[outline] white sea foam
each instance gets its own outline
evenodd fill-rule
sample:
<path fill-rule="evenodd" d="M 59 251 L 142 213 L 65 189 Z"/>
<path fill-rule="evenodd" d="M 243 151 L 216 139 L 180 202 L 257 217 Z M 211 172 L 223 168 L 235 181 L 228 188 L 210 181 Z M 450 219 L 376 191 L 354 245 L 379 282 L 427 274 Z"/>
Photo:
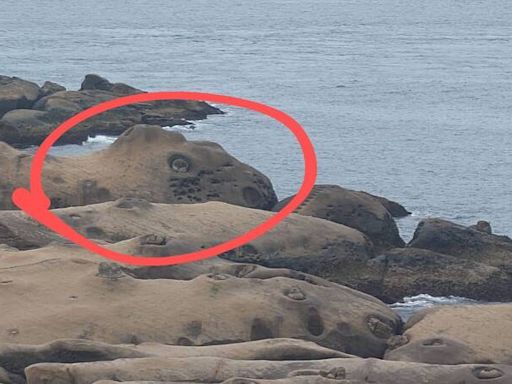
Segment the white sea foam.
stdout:
<path fill-rule="evenodd" d="M 91 137 L 89 136 L 87 140 L 83 143 L 83 145 L 96 144 L 107 144 L 109 145 L 113 143 L 118 138 L 115 136 L 99 135 L 95 135 L 97 136 Z"/>
<path fill-rule="evenodd" d="M 415 313 L 425 308 L 441 305 L 471 304 L 476 304 L 480 302 L 467 298 L 455 296 L 438 297 L 427 294 L 420 294 L 415 296 L 406 297 L 400 302 L 395 303 L 389 306 L 396 311 L 405 321 Z"/>
<path fill-rule="evenodd" d="M 193 123 L 192 124 L 186 125 L 166 126 L 161 127 L 165 130 L 170 131 L 178 131 L 187 132 L 196 131 L 197 129 L 197 124 Z"/>

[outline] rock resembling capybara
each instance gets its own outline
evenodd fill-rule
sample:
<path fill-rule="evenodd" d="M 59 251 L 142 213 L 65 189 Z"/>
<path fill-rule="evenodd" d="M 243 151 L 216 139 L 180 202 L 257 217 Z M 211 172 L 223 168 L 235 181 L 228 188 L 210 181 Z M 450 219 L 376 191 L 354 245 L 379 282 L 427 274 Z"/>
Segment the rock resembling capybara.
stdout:
<path fill-rule="evenodd" d="M 189 141 L 180 133 L 167 131 L 158 126 L 146 125 L 136 125 L 126 131 L 107 149 L 78 157 L 48 157 L 44 168 L 43 181 L 46 194 L 51 200 L 53 208 L 93 204 L 117 199 L 126 196 L 143 198 L 149 201 L 163 203 L 194 203 L 210 201 L 222 201 L 232 204 L 261 209 L 271 209 L 277 200 L 271 181 L 262 173 L 230 156 L 219 144 L 203 141 Z M 0 182 L 0 209 L 14 209 L 10 196 L 15 187 L 28 186 L 29 172 L 32 156 L 0 143 L 0 167 L 3 173 Z"/>

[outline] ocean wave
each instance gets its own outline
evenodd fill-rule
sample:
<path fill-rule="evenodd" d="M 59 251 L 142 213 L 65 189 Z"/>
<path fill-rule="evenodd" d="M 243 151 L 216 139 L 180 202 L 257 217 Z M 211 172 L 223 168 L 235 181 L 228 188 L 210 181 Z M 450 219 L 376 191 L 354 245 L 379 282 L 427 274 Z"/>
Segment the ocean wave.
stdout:
<path fill-rule="evenodd" d="M 436 305 L 451 305 L 465 303 L 477 303 L 477 301 L 470 299 L 462 297 L 454 296 L 440 297 L 432 296 L 428 294 L 420 294 L 415 296 L 405 297 L 402 302 L 399 302 L 391 305 L 392 308 L 416 307 L 420 306 L 425 307 Z"/>
<path fill-rule="evenodd" d="M 114 143 L 117 138 L 117 136 L 97 135 L 93 137 L 89 136 L 87 140 L 82 143 L 83 145 L 98 144 L 110 144 Z"/>
<path fill-rule="evenodd" d="M 453 296 L 432 296 L 428 294 L 421 294 L 414 296 L 404 297 L 402 301 L 390 305 L 390 307 L 400 315 L 405 322 L 415 313 L 423 309 L 441 305 L 473 304 L 478 304 L 479 302 L 468 298 Z"/>
<path fill-rule="evenodd" d="M 168 126 L 164 126 L 161 128 L 167 131 L 177 131 L 188 132 L 197 131 L 197 123 L 191 123 L 193 124 L 183 125 Z"/>

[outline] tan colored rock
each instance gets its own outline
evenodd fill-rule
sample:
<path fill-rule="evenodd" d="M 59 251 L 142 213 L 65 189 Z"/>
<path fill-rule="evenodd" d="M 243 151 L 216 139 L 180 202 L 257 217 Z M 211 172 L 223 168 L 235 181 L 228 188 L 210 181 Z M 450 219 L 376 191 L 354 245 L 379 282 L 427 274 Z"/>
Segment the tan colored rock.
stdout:
<path fill-rule="evenodd" d="M 407 324 L 405 335 L 407 343 L 387 352 L 385 359 L 407 361 L 412 361 L 436 364 L 442 363 L 447 364 L 484 364 L 495 363 L 512 365 L 512 304 L 490 304 L 488 305 L 473 305 L 441 306 L 425 310 L 412 317 Z"/>
<path fill-rule="evenodd" d="M 432 365 L 353 358 L 345 359 L 332 359 L 313 361 L 239 361 L 209 357 L 176 359 L 149 358 L 120 360 L 108 362 L 69 364 L 36 364 L 26 369 L 28 384 L 39 384 L 46 383 L 59 384 L 64 383 L 89 384 L 102 380 L 113 380 L 127 382 L 171 382 L 216 383 L 221 382 L 241 384 L 279 380 L 278 383 L 322 383 L 321 378 L 330 379 L 330 382 L 346 384 L 367 383 L 392 384 L 416 384 L 420 382 L 427 384 L 479 384 L 490 378 L 493 383 L 508 384 L 512 379 L 512 367 L 503 365 L 462 365 L 458 366 Z"/>
<path fill-rule="evenodd" d="M 295 338 L 313 341 L 328 348 L 363 356 L 381 356 L 386 348 L 386 340 L 397 332 L 401 322 L 396 314 L 376 299 L 345 287 L 299 274 L 295 278 L 276 275 L 254 278 L 215 273 L 197 276 L 191 280 L 153 279 L 138 279 L 133 271 L 137 267 L 125 268 L 107 263 L 83 250 L 73 246 L 53 246 L 30 251 L 0 253 L 0 277 L 2 293 L 2 316 L 0 320 L 0 343 L 21 344 L 38 344 L 64 338 L 78 338 L 104 342 L 112 344 L 154 342 L 177 345 L 206 345 L 274 338 Z M 145 247 L 138 239 L 115 246 L 124 252 Z M 144 253 L 156 253 L 154 246 L 149 245 Z"/>
<path fill-rule="evenodd" d="M 63 339 L 40 345 L 6 344 L 0 344 L 0 366 L 9 367 L 9 374 L 21 375 L 28 366 L 39 363 L 73 363 L 99 361 L 109 361 L 119 359 L 134 359 L 148 357 L 183 358 L 208 356 L 238 360 L 315 360 L 344 357 L 346 358 L 354 356 L 322 347 L 312 342 L 295 339 L 270 339 L 230 344 L 202 346 L 186 346 L 166 345 L 157 343 L 125 344 L 118 344 L 114 345 L 82 339 Z"/>
<path fill-rule="evenodd" d="M 312 192 L 306 200 L 295 212 L 302 215 L 318 217 L 351 227 L 360 231 L 368 236 L 374 244 L 377 250 L 382 250 L 392 248 L 401 247 L 405 245 L 399 234 L 398 229 L 392 216 L 377 198 L 363 192 L 354 191 L 334 185 L 316 185 Z M 278 211 L 291 200 L 292 196 L 282 201 L 275 206 L 274 210 Z"/>
<path fill-rule="evenodd" d="M 165 203 L 194 203 L 214 200 L 261 209 L 270 209 L 277 200 L 270 180 L 261 173 L 231 156 L 218 144 L 201 141 L 189 141 L 180 133 L 166 131 L 157 126 L 137 125 L 128 130 L 107 149 L 79 157 L 50 157 L 46 162 L 43 175 L 45 191 L 51 199 L 53 208 L 90 204 L 113 200 L 127 196 L 144 198 L 150 201 Z M 12 209 L 13 205 L 9 197 L 15 187 L 28 186 L 30 164 L 33 157 L 0 143 L 0 165 L 3 175 L 0 185 L 1 196 L 0 209 Z"/>
<path fill-rule="evenodd" d="M 135 199 L 127 198 L 113 202 L 54 210 L 59 217 L 87 237 L 112 242 L 129 239 L 140 235 L 155 234 L 155 238 L 149 237 L 145 241 L 161 249 L 160 255 L 174 255 L 213 246 L 247 232 L 271 217 L 274 213 L 215 202 L 200 204 L 157 204 Z M 364 235 L 353 229 L 321 219 L 293 214 L 270 232 L 248 244 L 222 256 L 238 262 L 255 263 L 277 268 L 293 268 L 304 272 L 322 276 L 336 282 L 351 284 L 359 280 L 359 275 L 352 272 L 365 266 L 372 253 L 372 246 Z M 36 224 L 19 211 L 0 211 L 0 242 L 22 249 L 36 248 L 59 240 L 58 236 Z"/>

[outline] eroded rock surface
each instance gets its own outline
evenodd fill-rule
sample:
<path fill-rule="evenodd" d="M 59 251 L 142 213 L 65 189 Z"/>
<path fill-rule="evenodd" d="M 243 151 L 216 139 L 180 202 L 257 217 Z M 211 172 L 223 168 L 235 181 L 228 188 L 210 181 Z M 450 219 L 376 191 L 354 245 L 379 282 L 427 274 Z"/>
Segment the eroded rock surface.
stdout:
<path fill-rule="evenodd" d="M 436 364 L 465 364 L 470 363 L 481 364 L 496 363 L 512 365 L 512 303 L 505 304 L 442 306 L 425 310 L 412 317 L 406 325 L 405 342 L 398 347 L 387 352 L 386 358 L 393 360 L 412 361 Z"/>
<path fill-rule="evenodd" d="M 168 203 L 196 203 L 214 200 L 260 209 L 271 209 L 277 199 L 270 180 L 257 170 L 237 160 L 216 143 L 201 141 L 189 141 L 180 133 L 167 131 L 157 126 L 147 125 L 136 125 L 125 132 L 107 149 L 79 157 L 49 157 L 46 162 L 43 175 L 44 185 L 47 196 L 51 199 L 53 208 L 91 204 L 113 200 L 126 196 L 143 198 L 153 202 Z M 29 173 L 32 156 L 0 143 L 0 166 L 3 176 L 0 182 L 0 209 L 14 209 L 10 196 L 15 187 L 28 186 Z"/>
<path fill-rule="evenodd" d="M 380 200 L 366 193 L 349 190 L 335 185 L 316 185 L 310 195 L 306 200 L 295 212 L 302 215 L 318 217 L 354 228 L 366 234 L 373 242 L 377 250 L 380 250 L 404 246 L 405 244 L 399 235 L 397 226 L 392 216 Z M 293 196 L 278 203 L 274 209 L 279 210 L 290 201 Z"/>
<path fill-rule="evenodd" d="M 0 76 L 0 118 L 6 113 L 12 110 L 20 108 L 31 108 L 36 101 L 41 96 L 39 86 L 36 84 L 16 77 Z"/>
<path fill-rule="evenodd" d="M 508 267 L 512 266 L 512 240 L 506 236 L 498 236 L 475 228 L 462 226 L 442 219 L 429 219 L 421 221 L 416 230 L 413 238 L 409 244 L 410 247 L 421 248 L 454 256 L 466 260 L 470 260 L 500 267 Z"/>
<path fill-rule="evenodd" d="M 19 344 L 41 344 L 64 338 L 93 340 L 112 344 L 154 342 L 176 345 L 211 345 L 282 337 L 309 340 L 331 349 L 361 356 L 382 356 L 386 348 L 387 339 L 397 333 L 400 327 L 400 319 L 381 302 L 371 297 L 345 287 L 303 274 L 284 273 L 276 270 L 268 276 L 243 268 L 238 276 L 221 273 L 201 274 L 190 280 L 137 278 L 136 267 L 126 268 L 105 264 L 104 260 L 74 246 L 55 245 L 35 250 L 12 252 L 3 250 L 0 254 L 0 275 L 3 313 L 0 319 L 0 343 Z M 113 246 L 131 254 L 145 246 L 145 254 L 159 255 L 154 245 L 146 245 L 141 238 Z M 250 273 L 257 273 L 255 277 L 250 277 Z"/>
<path fill-rule="evenodd" d="M 360 284 L 353 287 L 364 291 L 390 303 L 401 301 L 403 297 L 427 294 L 434 296 L 458 296 L 477 300 L 496 301 L 512 301 L 512 273 L 502 268 L 458 257 L 451 256 L 417 248 L 408 247 L 385 251 L 367 263 L 366 275 L 362 275 Z"/>
<path fill-rule="evenodd" d="M 94 105 L 119 97 L 143 92 L 143 91 L 122 83 L 113 83 L 97 75 L 86 75 L 80 91 L 68 91 L 58 84 L 46 82 L 41 88 L 36 84 L 16 78 L 0 77 L 0 140 L 19 147 L 38 145 L 62 122 L 81 111 Z M 190 124 L 189 120 L 203 120 L 209 115 L 222 113 L 219 109 L 203 102 L 180 100 L 163 100 L 151 102 L 134 104 L 110 110 L 79 124 L 60 138 L 57 144 L 71 143 L 80 144 L 91 136 L 100 134 L 119 135 L 134 124 L 157 124 L 161 126 L 169 126 Z"/>
<path fill-rule="evenodd" d="M 112 362 L 106 362 L 74 364 L 36 364 L 26 370 L 29 384 L 47 383 L 49 379 L 53 383 L 63 383 L 90 384 L 104 379 L 128 382 L 167 382 L 220 383 L 245 384 L 257 382 L 298 383 L 322 383 L 326 382 L 345 384 L 370 383 L 389 384 L 417 384 L 419 377 L 426 384 L 442 383 L 447 384 L 477 384 L 492 380 L 493 383 L 508 384 L 512 377 L 512 370 L 511 366 L 495 365 L 462 365 L 458 366 L 421 364 L 385 361 L 373 359 L 332 359 L 313 361 L 239 361 L 209 357 L 183 359 L 162 359 L 154 358 L 119 360 Z"/>

